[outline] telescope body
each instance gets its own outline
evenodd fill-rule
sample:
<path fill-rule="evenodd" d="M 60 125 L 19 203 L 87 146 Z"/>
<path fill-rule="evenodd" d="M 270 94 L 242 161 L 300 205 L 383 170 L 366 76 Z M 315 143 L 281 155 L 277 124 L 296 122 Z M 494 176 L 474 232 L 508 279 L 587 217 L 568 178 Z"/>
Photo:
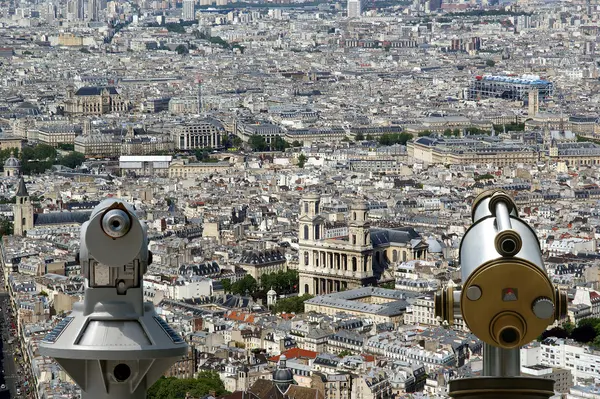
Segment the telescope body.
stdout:
<path fill-rule="evenodd" d="M 541 250 L 535 231 L 518 216 L 516 204 L 507 194 L 497 189 L 480 194 L 473 203 L 472 218 L 473 222 L 462 239 L 459 251 L 462 282 L 462 291 L 449 287 L 436 294 L 436 315 L 450 323 L 461 314 L 466 325 L 477 337 L 489 345 L 505 349 L 517 348 L 535 339 L 550 325 L 566 315 L 566 294 L 559 291 L 551 282 L 544 267 Z"/>
<path fill-rule="evenodd" d="M 188 345 L 156 312 L 152 303 L 143 301 L 143 276 L 151 260 L 147 238 L 147 226 L 137 218 L 133 207 L 119 199 L 110 199 L 102 202 L 94 209 L 89 220 L 82 225 L 80 250 L 78 256 L 86 282 L 84 301 L 74 304 L 72 313 L 59 322 L 40 344 L 40 353 L 45 356 L 53 357 L 80 387 L 83 399 L 144 399 L 148 389 L 170 366 L 187 353 Z"/>

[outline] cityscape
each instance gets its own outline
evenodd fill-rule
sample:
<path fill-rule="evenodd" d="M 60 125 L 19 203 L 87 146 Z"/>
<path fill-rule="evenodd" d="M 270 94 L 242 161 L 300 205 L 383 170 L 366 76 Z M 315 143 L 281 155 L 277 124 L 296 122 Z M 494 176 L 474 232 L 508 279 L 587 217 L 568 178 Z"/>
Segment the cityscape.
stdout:
<path fill-rule="evenodd" d="M 554 381 L 552 399 L 600 398 L 600 49 L 600 2 L 584 0 L 0 0 L 0 363 L 0 399 L 73 399 L 85 396 L 72 375 L 39 349 L 70 322 L 74 305 L 83 300 L 89 281 L 80 259 L 81 229 L 99 203 L 108 198 L 126 200 L 148 227 L 149 264 L 142 283 L 144 300 L 153 304 L 161 327 L 182 337 L 189 349 L 147 392 L 148 399 L 349 399 L 450 398 L 450 381 L 484 376 L 486 344 L 466 318 L 440 319 L 436 292 L 451 292 L 466 283 L 461 265 L 461 242 L 475 220 L 473 206 L 488 190 L 500 190 L 514 199 L 515 214 L 535 232 L 549 282 L 566 294 L 565 308 L 539 337 L 518 349 L 520 375 Z"/>

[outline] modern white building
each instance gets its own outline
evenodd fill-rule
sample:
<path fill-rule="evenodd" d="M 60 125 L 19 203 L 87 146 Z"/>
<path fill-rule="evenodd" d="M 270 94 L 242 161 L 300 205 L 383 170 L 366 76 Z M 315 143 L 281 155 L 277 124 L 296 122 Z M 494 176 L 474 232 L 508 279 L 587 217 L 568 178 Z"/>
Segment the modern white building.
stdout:
<path fill-rule="evenodd" d="M 133 173 L 138 176 L 168 176 L 169 168 L 173 157 L 169 155 L 153 155 L 148 156 L 119 156 L 119 167 L 122 174 Z"/>
<path fill-rule="evenodd" d="M 195 19 L 195 1 L 193 0 L 184 0 L 183 3 L 183 20 L 188 21 L 196 20 Z"/>
<path fill-rule="evenodd" d="M 361 0 L 348 0 L 347 3 L 347 14 L 348 18 L 357 18 L 361 16 L 362 12 L 362 4 Z"/>

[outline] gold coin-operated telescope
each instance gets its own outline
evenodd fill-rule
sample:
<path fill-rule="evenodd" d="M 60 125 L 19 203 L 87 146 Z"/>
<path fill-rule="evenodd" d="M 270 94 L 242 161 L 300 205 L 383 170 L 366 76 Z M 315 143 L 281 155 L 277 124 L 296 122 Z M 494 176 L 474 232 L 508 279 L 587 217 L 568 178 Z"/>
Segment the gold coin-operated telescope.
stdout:
<path fill-rule="evenodd" d="M 457 398 L 507 398 L 516 399 L 548 398 L 554 394 L 552 380 L 520 377 L 520 347 L 534 340 L 550 325 L 567 315 L 567 295 L 554 286 L 548 276 L 543 263 L 539 241 L 533 229 L 518 216 L 516 205 L 510 196 L 498 189 L 481 193 L 474 201 L 472 208 L 472 224 L 462 239 L 459 252 L 462 281 L 462 290 L 449 286 L 435 294 L 435 315 L 450 324 L 460 315 L 471 332 L 484 342 L 483 355 L 483 377 L 459 379 L 450 382 L 450 396 Z"/>

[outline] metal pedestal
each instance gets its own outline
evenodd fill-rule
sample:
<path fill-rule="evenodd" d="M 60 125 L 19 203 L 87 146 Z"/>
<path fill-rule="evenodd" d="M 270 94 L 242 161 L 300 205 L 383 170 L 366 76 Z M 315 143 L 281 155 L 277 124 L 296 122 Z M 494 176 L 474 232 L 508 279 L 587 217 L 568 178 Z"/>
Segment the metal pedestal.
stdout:
<path fill-rule="evenodd" d="M 449 382 L 449 395 L 455 399 L 548 399 L 554 395 L 554 381 L 546 379 L 519 377 L 477 377 L 471 378 L 453 380 Z"/>

